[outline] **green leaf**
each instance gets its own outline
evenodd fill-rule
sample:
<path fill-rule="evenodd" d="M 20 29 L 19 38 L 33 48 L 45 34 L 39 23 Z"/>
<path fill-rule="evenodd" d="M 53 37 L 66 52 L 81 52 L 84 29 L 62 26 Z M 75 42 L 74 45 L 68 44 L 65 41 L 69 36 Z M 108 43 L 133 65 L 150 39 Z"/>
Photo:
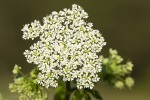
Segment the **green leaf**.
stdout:
<path fill-rule="evenodd" d="M 85 91 L 84 98 L 86 100 L 91 100 L 91 97 L 88 92 Z"/>
<path fill-rule="evenodd" d="M 75 90 L 73 93 L 71 100 L 82 100 L 84 97 L 84 100 L 91 100 L 91 97 L 89 93 L 85 90 Z"/>
<path fill-rule="evenodd" d="M 80 90 L 75 90 L 74 92 L 71 100 L 80 100 L 84 97 L 83 96 Z"/>
<path fill-rule="evenodd" d="M 65 96 L 66 92 L 64 89 L 64 83 L 62 82 L 61 81 L 56 89 L 55 88 L 56 93 L 54 97 L 54 100 L 65 100 Z"/>
<path fill-rule="evenodd" d="M 98 91 L 94 90 L 88 90 L 90 89 L 86 90 L 95 98 L 99 100 L 102 100 L 102 98 Z"/>

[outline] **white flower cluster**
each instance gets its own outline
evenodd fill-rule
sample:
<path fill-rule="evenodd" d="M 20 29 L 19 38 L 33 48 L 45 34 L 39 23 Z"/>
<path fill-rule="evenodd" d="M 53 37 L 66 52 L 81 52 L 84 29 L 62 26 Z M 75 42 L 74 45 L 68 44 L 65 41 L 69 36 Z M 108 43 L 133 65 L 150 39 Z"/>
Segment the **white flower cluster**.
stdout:
<path fill-rule="evenodd" d="M 28 63 L 33 63 L 37 65 L 40 71 L 38 75 L 38 80 L 37 78 L 38 83 L 47 88 L 51 86 L 56 88 L 58 84 L 58 80 L 61 76 L 63 79 L 63 81 L 69 81 L 76 80 L 78 89 L 87 88 L 93 89 L 94 85 L 94 81 L 95 82 L 99 81 L 98 73 L 101 72 L 101 60 L 97 54 L 101 51 L 102 47 L 107 43 L 104 42 L 104 38 L 101 35 L 99 31 L 97 30 L 92 29 L 93 24 L 91 23 L 87 23 L 84 19 L 88 18 L 88 14 L 79 6 L 75 4 L 73 6 L 72 4 L 72 9 L 66 9 L 66 7 L 63 11 L 57 12 L 53 11 L 50 15 L 43 18 L 43 25 L 41 25 L 39 21 L 35 21 L 30 24 L 25 25 L 22 30 L 23 32 L 23 38 L 26 39 L 33 39 L 37 37 L 41 38 L 38 42 L 33 44 L 30 48 L 30 50 L 25 50 L 24 54 L 27 59 Z"/>

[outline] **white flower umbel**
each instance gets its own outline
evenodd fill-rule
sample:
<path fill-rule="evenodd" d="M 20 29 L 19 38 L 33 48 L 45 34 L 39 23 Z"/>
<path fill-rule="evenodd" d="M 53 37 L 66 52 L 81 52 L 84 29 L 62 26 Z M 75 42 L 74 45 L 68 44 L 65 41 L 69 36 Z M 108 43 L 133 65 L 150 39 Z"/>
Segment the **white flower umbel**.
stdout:
<path fill-rule="evenodd" d="M 84 88 L 88 88 L 92 89 L 94 86 L 94 82 L 100 81 L 99 80 L 98 73 L 101 72 L 101 60 L 98 55 L 101 51 L 102 47 L 107 43 L 104 42 L 104 38 L 101 35 L 99 31 L 100 30 L 96 30 L 92 29 L 93 24 L 91 23 L 87 23 L 84 19 L 88 18 L 88 14 L 79 6 L 75 4 L 73 6 L 72 4 L 72 9 L 66 9 L 66 7 L 63 11 L 57 12 L 53 11 L 50 15 L 43 18 L 43 25 L 41 25 L 39 21 L 35 21 L 30 24 L 26 24 L 22 29 L 23 33 L 23 39 L 33 39 L 37 37 L 39 37 L 40 40 L 36 43 L 33 44 L 30 48 L 30 50 L 25 50 L 24 54 L 27 59 L 28 63 L 33 63 L 37 65 L 40 71 L 37 81 L 38 83 L 47 88 L 50 86 L 55 87 L 57 87 L 58 83 L 57 81 L 61 75 L 62 78 L 63 76 L 63 81 L 69 81 L 76 80 L 77 84 L 77 88 L 81 89 Z"/>

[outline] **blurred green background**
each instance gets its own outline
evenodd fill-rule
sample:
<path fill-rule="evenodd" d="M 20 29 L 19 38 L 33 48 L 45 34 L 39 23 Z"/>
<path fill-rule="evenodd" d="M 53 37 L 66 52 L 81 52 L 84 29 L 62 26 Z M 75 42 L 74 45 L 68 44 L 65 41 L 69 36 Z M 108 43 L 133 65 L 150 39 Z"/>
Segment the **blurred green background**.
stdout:
<path fill-rule="evenodd" d="M 134 64 L 134 70 L 132 75 L 135 80 L 135 85 L 132 90 L 124 89 L 126 90 L 116 90 L 101 82 L 98 83 L 95 88 L 99 90 L 104 99 L 105 100 L 150 100 L 150 40 L 150 0 L 0 0 L 0 91 L 5 98 L 8 98 L 8 100 L 17 100 L 14 93 L 10 93 L 8 87 L 8 83 L 13 82 L 12 70 L 14 65 L 17 64 L 23 67 L 24 72 L 28 72 L 29 70 L 33 68 L 33 65 L 27 63 L 25 58 L 23 55 L 24 50 L 29 48 L 33 41 L 24 41 L 22 38 L 22 34 L 21 30 L 24 24 L 30 23 L 36 19 L 42 21 L 43 17 L 49 14 L 53 11 L 59 11 L 65 8 L 69 8 L 73 3 L 78 4 L 84 8 L 86 12 L 88 12 L 89 16 L 88 21 L 94 23 L 94 28 L 99 29 L 105 38 L 107 42 L 107 46 L 104 47 L 103 52 L 106 56 L 110 47 L 118 50 L 120 55 L 126 60 L 131 60 Z M 51 95 L 54 93 L 51 91 Z"/>

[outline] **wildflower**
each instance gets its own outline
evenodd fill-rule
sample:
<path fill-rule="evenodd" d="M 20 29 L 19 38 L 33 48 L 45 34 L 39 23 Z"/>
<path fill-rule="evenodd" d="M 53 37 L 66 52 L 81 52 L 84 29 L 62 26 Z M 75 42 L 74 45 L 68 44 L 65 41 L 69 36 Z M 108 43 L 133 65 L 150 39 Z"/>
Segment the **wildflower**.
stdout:
<path fill-rule="evenodd" d="M 47 88 L 51 86 L 53 87 L 57 87 L 59 77 L 61 76 L 63 77 L 63 81 L 69 81 L 76 80 L 77 84 L 77 88 L 81 89 L 84 88 L 88 88 L 92 89 L 94 86 L 94 82 L 100 81 L 99 80 L 98 73 L 101 72 L 101 60 L 99 56 L 97 54 L 101 52 L 102 47 L 107 43 L 104 42 L 104 38 L 101 35 L 99 31 L 100 30 L 96 30 L 92 29 L 93 25 L 91 22 L 89 23 L 84 20 L 88 18 L 88 14 L 79 6 L 75 4 L 73 6 L 72 4 L 72 9 L 66 9 L 66 8 L 62 11 L 58 12 L 54 11 L 50 15 L 43 18 L 43 25 L 41 25 L 39 21 L 36 20 L 30 24 L 26 24 L 22 29 L 23 33 L 23 39 L 34 39 L 38 36 L 40 40 L 36 43 L 33 44 L 30 48 L 30 50 L 25 50 L 24 54 L 26 58 L 29 63 L 33 63 L 37 65 L 40 72 L 39 71 L 37 82 L 43 86 Z"/>

